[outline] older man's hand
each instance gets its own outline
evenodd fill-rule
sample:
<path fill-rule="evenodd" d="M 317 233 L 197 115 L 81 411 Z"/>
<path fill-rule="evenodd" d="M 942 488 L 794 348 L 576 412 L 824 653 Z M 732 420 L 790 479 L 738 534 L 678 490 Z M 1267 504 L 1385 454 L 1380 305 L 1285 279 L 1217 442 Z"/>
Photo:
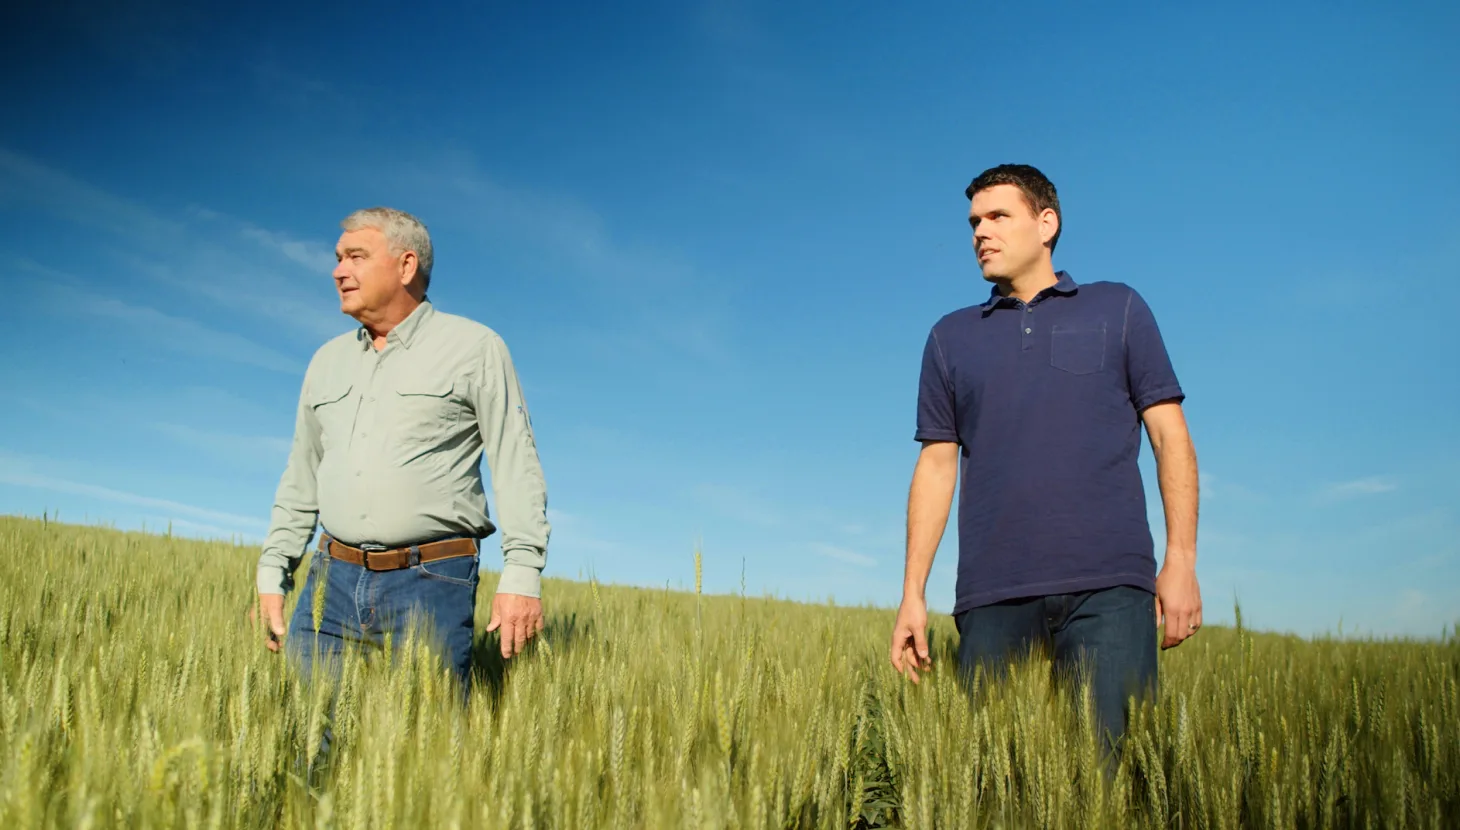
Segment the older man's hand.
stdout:
<path fill-rule="evenodd" d="M 491 618 L 486 628 L 487 633 L 500 630 L 500 645 L 502 657 L 507 660 L 523 651 L 528 640 L 543 630 L 543 619 L 540 599 L 515 594 L 497 593 L 493 597 Z"/>
<path fill-rule="evenodd" d="M 284 596 L 276 594 L 259 594 L 257 604 L 250 609 L 249 619 L 252 624 L 257 618 L 257 612 L 262 609 L 265 633 L 265 644 L 269 650 L 277 653 L 281 648 L 286 632 L 284 617 Z"/>

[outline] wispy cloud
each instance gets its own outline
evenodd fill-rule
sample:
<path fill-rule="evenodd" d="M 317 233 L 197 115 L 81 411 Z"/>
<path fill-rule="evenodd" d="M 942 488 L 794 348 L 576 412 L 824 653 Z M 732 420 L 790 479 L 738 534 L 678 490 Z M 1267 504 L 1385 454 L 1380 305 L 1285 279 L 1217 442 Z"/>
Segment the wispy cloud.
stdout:
<path fill-rule="evenodd" d="M 351 104 L 357 101 L 358 97 L 353 98 L 334 84 L 287 68 L 279 60 L 270 57 L 256 63 L 250 68 L 256 90 L 265 98 L 284 108 L 313 113 L 330 112 L 333 117 L 353 117 Z"/>
<path fill-rule="evenodd" d="M 0 206 L 38 209 L 74 223 L 126 237 L 154 240 L 161 238 L 174 239 L 182 234 L 182 224 L 162 218 L 146 208 L 9 150 L 0 147 Z"/>
<path fill-rule="evenodd" d="M 1264 501 L 1265 497 L 1257 491 L 1225 476 L 1219 476 L 1208 471 L 1203 471 L 1198 474 L 1202 500 L 1207 501 L 1218 499 L 1224 502 L 1234 500 L 1238 501 L 1257 502 Z"/>
<path fill-rule="evenodd" d="M 245 223 L 240 230 L 241 235 L 312 271 L 327 274 L 336 267 L 336 261 L 333 255 L 319 244 L 296 239 L 284 233 L 269 230 Z"/>
<path fill-rule="evenodd" d="M 0 457 L 0 484 L 35 489 L 45 490 L 141 507 L 160 512 L 164 517 L 200 520 L 225 531 L 257 531 L 266 528 L 267 523 L 259 518 L 208 509 L 169 500 L 51 476 L 31 471 L 9 459 Z"/>
<path fill-rule="evenodd" d="M 301 239 L 289 233 L 264 228 L 246 220 L 237 218 L 209 208 L 195 205 L 188 209 L 192 216 L 205 221 L 223 225 L 240 238 L 256 244 L 270 253 L 301 266 L 314 273 L 327 274 L 337 265 L 332 247 L 324 242 Z"/>
<path fill-rule="evenodd" d="M 1384 476 L 1373 476 L 1332 484 L 1322 489 L 1318 495 L 1320 501 L 1327 502 L 1340 501 L 1388 493 L 1397 490 L 1399 485 L 1394 479 Z"/>
<path fill-rule="evenodd" d="M 1446 624 L 1454 621 L 1453 608 L 1448 615 L 1439 613 L 1430 594 L 1417 588 L 1409 588 L 1401 592 L 1391 611 L 1391 620 L 1407 631 L 1415 632 L 1431 627 L 1431 633 L 1435 633 Z"/>
<path fill-rule="evenodd" d="M 440 154 L 430 166 L 409 171 L 403 185 L 422 194 L 422 199 L 443 217 L 440 221 L 506 246 L 523 259 L 555 273 L 573 275 L 583 289 L 615 309 L 601 318 L 615 323 L 615 332 L 629 347 L 616 351 L 627 353 L 638 340 L 661 349 L 666 343 L 684 355 L 725 366 L 738 360 L 730 339 L 727 306 L 732 295 L 725 284 L 668 245 L 652 240 L 628 239 L 614 233 L 602 214 L 573 196 L 506 184 L 481 170 L 471 156 Z"/>
<path fill-rule="evenodd" d="M 351 322 L 340 314 L 327 278 L 335 263 L 329 245 L 275 229 L 271 229 L 203 207 L 191 206 L 174 219 L 16 152 L 0 148 L 0 207 L 43 212 L 81 227 L 108 232 L 110 241 L 98 240 L 92 245 L 144 277 L 218 305 L 232 315 L 241 313 L 262 321 L 280 323 L 317 339 L 332 336 L 351 328 Z M 318 281 L 311 285 L 296 278 L 301 267 Z"/>
<path fill-rule="evenodd" d="M 233 540 L 242 537 L 243 541 L 258 538 L 257 528 L 249 531 L 173 517 L 151 515 L 144 518 L 148 531 L 158 531 L 170 526 L 177 535 L 209 537 Z"/>
<path fill-rule="evenodd" d="M 53 281 L 44 288 L 56 301 L 56 311 L 63 313 L 76 313 L 108 319 L 126 326 L 135 335 L 148 338 L 173 350 L 195 356 L 206 356 L 276 372 L 299 375 L 304 371 L 302 362 L 278 351 L 256 343 L 238 334 L 214 328 L 192 319 L 170 315 L 152 307 L 134 304 L 98 293 L 74 283 Z M 54 275 L 54 270 L 44 269 Z"/>
<path fill-rule="evenodd" d="M 1452 550 L 1438 552 L 1420 557 L 1409 563 L 1410 567 L 1423 570 L 1438 569 L 1455 563 L 1460 560 L 1460 555 Z"/>
<path fill-rule="evenodd" d="M 195 252 L 187 273 L 181 273 L 179 266 L 119 253 L 116 258 L 140 274 L 154 281 L 191 294 L 236 314 L 243 314 L 253 319 L 283 325 L 316 339 L 333 337 L 354 327 L 354 322 L 339 312 L 337 301 L 321 292 L 306 292 L 264 269 L 240 263 L 237 258 L 216 250 L 203 248 Z"/>
<path fill-rule="evenodd" d="M 864 568 L 874 567 L 877 563 L 874 558 L 845 548 L 821 542 L 815 542 L 810 545 L 811 549 L 819 555 Z"/>
<path fill-rule="evenodd" d="M 244 435 L 212 431 L 175 423 L 157 423 L 152 425 L 156 430 L 191 448 L 213 453 L 252 458 L 278 458 L 287 454 L 291 446 L 291 439 L 272 436 Z"/>
<path fill-rule="evenodd" d="M 717 512 L 740 522 L 767 528 L 779 527 L 785 524 L 785 518 L 780 509 L 770 502 L 753 493 L 737 487 L 719 484 L 706 483 L 696 486 L 694 491 L 697 498 Z"/>
<path fill-rule="evenodd" d="M 588 554 L 622 554 L 626 549 L 625 544 L 595 535 L 587 522 L 576 513 L 567 513 L 557 508 L 548 508 L 547 517 L 553 529 L 553 547 L 558 550 L 572 552 L 577 555 Z"/>

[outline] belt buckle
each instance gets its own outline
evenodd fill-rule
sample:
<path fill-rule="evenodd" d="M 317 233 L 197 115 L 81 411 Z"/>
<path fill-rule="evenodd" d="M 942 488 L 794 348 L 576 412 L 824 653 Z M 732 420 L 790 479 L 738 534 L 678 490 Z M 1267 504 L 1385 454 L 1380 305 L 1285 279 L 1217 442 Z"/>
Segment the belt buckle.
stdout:
<path fill-rule="evenodd" d="M 369 543 L 359 545 L 362 555 L 362 565 L 367 570 L 371 570 L 369 564 L 369 560 L 371 552 L 378 553 L 382 553 L 390 549 L 384 545 Z"/>

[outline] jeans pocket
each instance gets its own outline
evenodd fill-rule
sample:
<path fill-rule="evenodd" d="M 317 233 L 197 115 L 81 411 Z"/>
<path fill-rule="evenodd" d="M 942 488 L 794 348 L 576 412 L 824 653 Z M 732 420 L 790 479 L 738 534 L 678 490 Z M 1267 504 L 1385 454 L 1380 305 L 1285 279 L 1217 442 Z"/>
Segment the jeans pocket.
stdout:
<path fill-rule="evenodd" d="M 465 586 L 475 585 L 479 578 L 479 555 L 456 557 L 421 563 L 413 568 L 422 578 Z"/>
<path fill-rule="evenodd" d="M 1106 337 L 1104 322 L 1097 325 L 1087 325 L 1075 327 L 1055 326 L 1051 332 L 1051 343 L 1050 362 L 1053 367 L 1072 374 L 1087 374 L 1097 372 L 1103 369 Z"/>

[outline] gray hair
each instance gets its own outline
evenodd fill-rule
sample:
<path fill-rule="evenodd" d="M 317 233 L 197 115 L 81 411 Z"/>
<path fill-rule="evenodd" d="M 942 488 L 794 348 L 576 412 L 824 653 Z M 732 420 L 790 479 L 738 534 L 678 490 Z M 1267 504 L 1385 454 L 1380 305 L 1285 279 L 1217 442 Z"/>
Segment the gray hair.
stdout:
<path fill-rule="evenodd" d="M 416 217 L 406 212 L 386 207 L 375 207 L 355 211 L 342 221 L 341 226 L 345 231 L 354 231 L 369 228 L 377 229 L 384 234 L 392 252 L 397 255 L 407 250 L 415 252 L 418 259 L 418 274 L 421 278 L 423 290 L 429 288 L 433 259 L 432 243 L 425 225 Z"/>

